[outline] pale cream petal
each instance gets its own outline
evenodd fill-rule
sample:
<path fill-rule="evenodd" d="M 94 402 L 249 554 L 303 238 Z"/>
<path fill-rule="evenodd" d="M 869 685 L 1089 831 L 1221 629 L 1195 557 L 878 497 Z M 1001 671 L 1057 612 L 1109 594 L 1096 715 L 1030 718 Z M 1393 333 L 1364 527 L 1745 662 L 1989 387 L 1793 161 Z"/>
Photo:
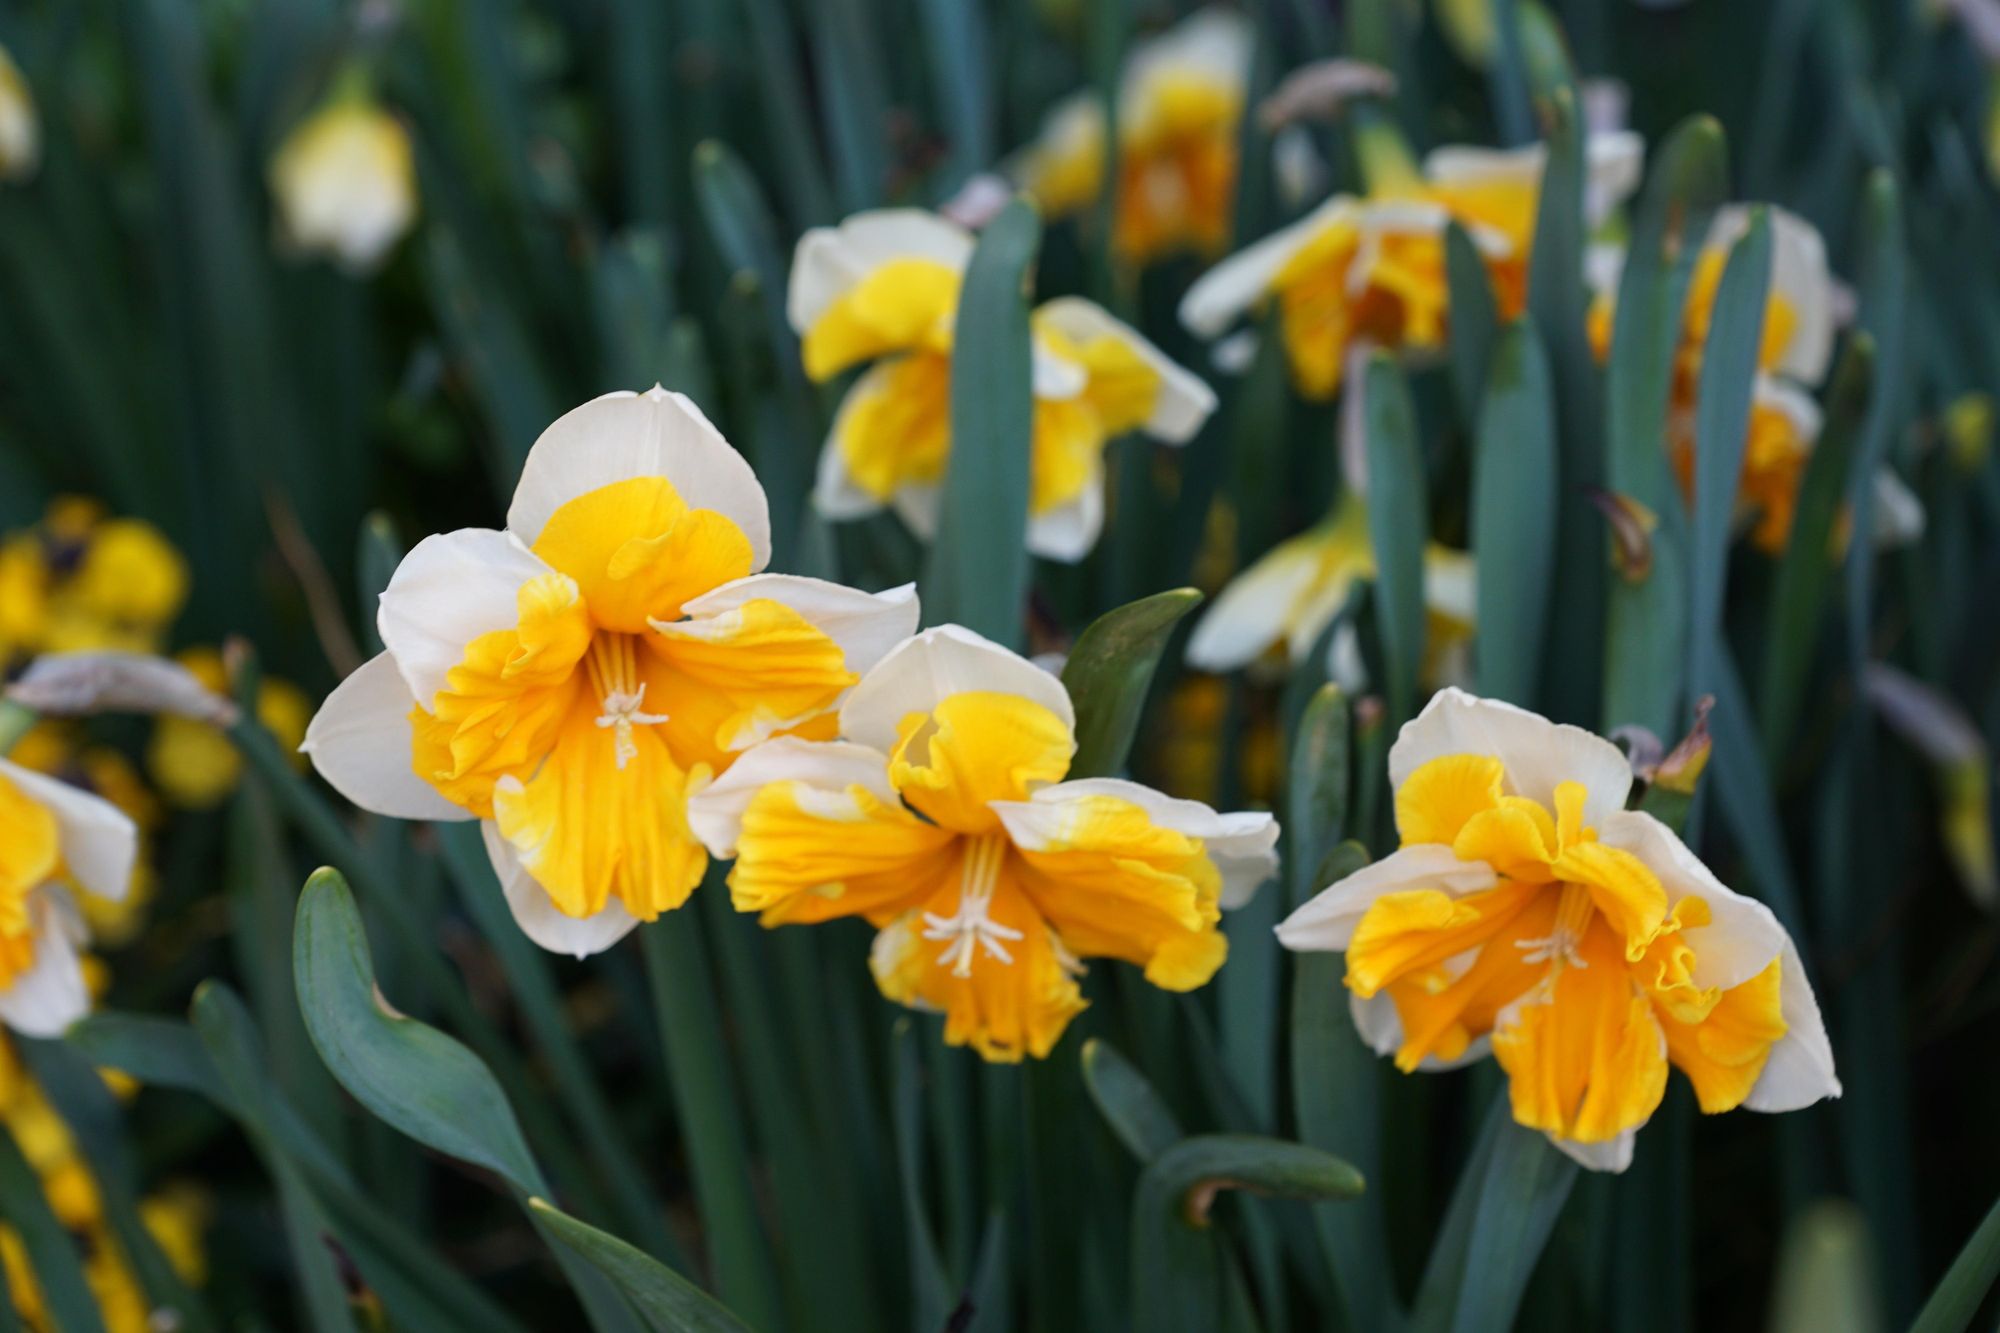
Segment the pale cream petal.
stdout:
<path fill-rule="evenodd" d="M 1121 81 L 1119 114 L 1121 126 L 1142 124 L 1147 116 L 1158 79 L 1195 79 L 1219 86 L 1239 89 L 1246 85 L 1254 41 L 1254 29 L 1248 19 L 1238 11 L 1212 6 L 1199 10 L 1157 36 L 1135 43 Z"/>
<path fill-rule="evenodd" d="M 888 777 L 886 754 L 866 746 L 843 741 L 812 741 L 786 736 L 766 741 L 745 752 L 718 779 L 688 799 L 688 820 L 695 834 L 715 858 L 735 857 L 744 815 L 756 793 L 773 782 L 795 782 L 812 793 L 800 792 L 801 801 L 818 801 L 829 819 L 850 820 L 862 817 L 848 792 L 858 786 L 887 806 L 900 807 L 901 799 Z"/>
<path fill-rule="evenodd" d="M 1234 578 L 1205 610 L 1189 638 L 1185 657 L 1190 666 L 1210 672 L 1230 672 L 1257 659 L 1270 647 L 1286 637 L 1290 613 L 1317 576 L 1319 563 L 1316 546 L 1299 537 L 1278 545 Z"/>
<path fill-rule="evenodd" d="M 1645 812 L 1620 811 L 1607 818 L 1599 828 L 1600 842 L 1632 853 L 1659 877 L 1671 907 L 1690 894 L 1706 902 L 1711 916 L 1710 925 L 1686 929 L 1681 935 L 1696 955 L 1691 977 L 1696 986 L 1730 989 L 1759 975 L 1790 944 L 1784 929 L 1766 905 L 1726 888 L 1670 828 Z"/>
<path fill-rule="evenodd" d="M 558 910 L 549 895 L 524 866 L 513 846 L 500 835 L 494 821 L 482 821 L 481 829 L 485 847 L 513 917 L 525 936 L 543 949 L 580 959 L 605 951 L 639 924 L 616 895 L 608 898 L 604 908 L 589 918 L 575 918 Z"/>
<path fill-rule="evenodd" d="M 1205 851 L 1222 875 L 1221 906 L 1229 910 L 1246 904 L 1258 888 L 1275 873 L 1277 865 L 1275 846 L 1280 831 L 1274 817 L 1267 812 L 1218 812 L 1202 802 L 1172 798 L 1142 784 L 1115 778 L 1092 778 L 1061 782 L 1035 791 L 1026 802 L 994 802 L 991 806 L 1017 846 L 1030 851 L 1043 850 L 1062 839 L 1074 804 L 1095 797 L 1109 797 L 1141 807 L 1153 824 L 1202 840 Z"/>
<path fill-rule="evenodd" d="M 1872 479 L 1873 501 L 1872 537 L 1877 549 L 1893 549 L 1912 545 L 1921 540 L 1927 526 L 1927 514 L 1924 504 L 1890 467 L 1884 466 L 1877 470 Z"/>
<path fill-rule="evenodd" d="M 836 226 L 810 229 L 801 239 L 795 251 L 787 295 L 787 316 L 794 330 L 803 333 L 816 323 L 827 307 L 882 264 L 898 259 L 930 259 L 958 272 L 968 262 L 974 243 L 970 232 L 957 224 L 925 210 L 901 208 L 855 213 Z"/>
<path fill-rule="evenodd" d="M 1797 315 L 1797 327 L 1772 370 L 1807 385 L 1816 386 L 1823 380 L 1830 362 L 1836 328 L 1838 303 L 1822 237 L 1810 223 L 1784 209 L 1764 204 L 1769 217 L 1773 250 L 1770 293 L 1783 298 Z M 1706 245 L 1727 250 L 1748 231 L 1750 205 L 1731 205 L 1717 211 Z"/>
<path fill-rule="evenodd" d="M 1773 1046 L 1764 1070 L 1742 1105 L 1763 1112 L 1781 1112 L 1799 1109 L 1842 1093 L 1829 1040 L 1817 1001 L 1795 945 L 1787 938 L 1783 949 L 1780 979 L 1780 1013 L 1787 1025 L 1787 1034 Z"/>
<path fill-rule="evenodd" d="M 684 632 L 681 626 L 725 616 L 753 600 L 770 600 L 791 608 L 833 640 L 842 648 L 847 669 L 859 675 L 871 669 L 895 646 L 916 632 L 920 610 L 914 582 L 873 594 L 824 580 L 795 575 L 759 574 L 726 583 L 682 605 L 688 621 L 655 627 L 668 636 Z"/>
<path fill-rule="evenodd" d="M 1072 564 L 1079 562 L 1093 549 L 1102 532 L 1105 514 L 1104 479 L 1100 475 L 1087 481 L 1075 497 L 1030 517 L 1025 542 L 1032 553 L 1046 559 Z"/>
<path fill-rule="evenodd" d="M 942 487 L 935 483 L 906 483 L 899 486 L 892 498 L 892 505 L 896 513 L 915 536 L 924 541 L 930 541 L 936 534 L 942 503 Z"/>
<path fill-rule="evenodd" d="M 1296 951 L 1345 951 L 1355 928 L 1370 907 L 1382 894 L 1420 889 L 1435 889 L 1455 897 L 1494 888 L 1501 880 L 1486 862 L 1460 860 L 1447 845 L 1418 844 L 1402 848 L 1329 886 L 1292 912 L 1276 929 L 1281 944 Z"/>
<path fill-rule="evenodd" d="M 1637 191 L 1643 175 L 1645 149 L 1643 137 L 1634 131 L 1620 130 L 1590 134 L 1586 141 L 1585 219 L 1587 227 L 1593 230 L 1602 225 L 1614 211 Z"/>
<path fill-rule="evenodd" d="M 1638 1127 L 1625 1131 L 1612 1139 L 1594 1143 L 1580 1143 L 1548 1134 L 1549 1142 L 1559 1150 L 1589 1170 L 1616 1174 L 1623 1173 L 1632 1162 Z"/>
<path fill-rule="evenodd" d="M 391 654 L 383 652 L 355 671 L 326 698 L 309 725 L 299 752 L 307 755 L 320 775 L 351 803 L 362 809 L 396 818 L 453 821 L 475 817 L 447 799 L 414 771 L 411 714 L 415 701 Z"/>
<path fill-rule="evenodd" d="M 379 634 L 414 697 L 428 708 L 438 692 L 447 688 L 447 673 L 465 659 L 467 645 L 483 635 L 517 626 L 519 619 L 517 595 L 522 584 L 553 571 L 510 533 L 488 529 L 466 529 L 428 536 L 404 557 L 380 598 L 377 620 Z"/>
<path fill-rule="evenodd" d="M 1753 382 L 1753 400 L 1758 404 L 1779 412 L 1790 424 L 1798 437 L 1809 446 L 1818 439 L 1823 423 L 1823 413 L 1814 396 L 1792 381 L 1770 375 L 1758 374 Z"/>
<path fill-rule="evenodd" d="M 604 394 L 566 413 L 539 436 L 527 459 L 508 514 L 508 528 L 524 542 L 532 545 L 554 512 L 568 501 L 610 484 L 639 477 L 665 477 L 691 508 L 713 510 L 734 522 L 748 536 L 753 552 L 752 571 L 761 570 L 770 558 L 770 530 L 767 499 L 748 461 L 730 445 L 691 399 L 656 386 L 642 394 L 625 391 Z"/>
<path fill-rule="evenodd" d="M 1217 405 L 1215 393 L 1205 382 L 1161 352 L 1155 344 L 1093 302 L 1075 297 L 1058 297 L 1039 306 L 1034 316 L 1074 342 L 1084 343 L 1102 337 L 1116 340 L 1137 355 L 1160 379 L 1160 390 L 1152 413 L 1142 428 L 1149 434 L 1170 444 L 1182 444 L 1196 434 Z"/>
<path fill-rule="evenodd" d="M 25 795 L 48 810 L 55 819 L 61 858 L 77 886 L 97 897 L 111 901 L 123 900 L 129 888 L 138 851 L 138 831 L 132 820 L 109 801 L 60 780 L 0 758 L 0 775 L 18 787 Z"/>
<path fill-rule="evenodd" d="M 843 737 L 886 753 L 898 745 L 898 724 L 911 712 L 930 712 L 940 700 L 957 693 L 980 691 L 1021 696 L 1053 712 L 1067 728 L 1074 729 L 1074 707 L 1061 681 L 1009 650 L 961 626 L 945 625 L 926 630 L 896 647 L 854 688 L 840 712 Z"/>
<path fill-rule="evenodd" d="M 26 1037 L 59 1038 L 71 1025 L 90 1011 L 91 999 L 77 949 L 87 938 L 87 930 L 74 902 L 61 889 L 50 887 L 37 891 L 29 905 L 35 955 L 29 968 L 0 992 L 0 1022 Z"/>
<path fill-rule="evenodd" d="M 1633 780 L 1629 762 L 1615 744 L 1578 727 L 1555 723 L 1517 706 L 1448 688 L 1435 695 L 1420 715 L 1403 726 L 1389 754 L 1390 784 L 1399 788 L 1418 767 L 1432 759 L 1451 754 L 1482 754 L 1499 758 L 1506 770 L 1508 791 L 1553 808 L 1554 789 L 1562 782 L 1575 780 L 1587 787 L 1584 824 L 1601 828 L 1608 817 L 1623 808 Z"/>

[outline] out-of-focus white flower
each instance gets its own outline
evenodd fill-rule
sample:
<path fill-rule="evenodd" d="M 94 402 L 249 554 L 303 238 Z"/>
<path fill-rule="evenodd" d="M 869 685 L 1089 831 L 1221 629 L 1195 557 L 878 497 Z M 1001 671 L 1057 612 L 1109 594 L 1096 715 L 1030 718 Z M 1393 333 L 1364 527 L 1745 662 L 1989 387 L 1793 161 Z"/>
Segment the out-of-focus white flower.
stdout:
<path fill-rule="evenodd" d="M 408 132 L 400 120 L 360 92 L 340 92 L 292 130 L 273 159 L 269 174 L 283 242 L 301 251 L 327 255 L 352 274 L 372 272 L 416 220 L 418 205 L 412 146 Z"/>
<path fill-rule="evenodd" d="M 17 181 L 30 177 L 38 167 L 40 156 L 40 121 L 33 95 L 23 75 L 7 50 L 0 46 L 0 180 Z"/>

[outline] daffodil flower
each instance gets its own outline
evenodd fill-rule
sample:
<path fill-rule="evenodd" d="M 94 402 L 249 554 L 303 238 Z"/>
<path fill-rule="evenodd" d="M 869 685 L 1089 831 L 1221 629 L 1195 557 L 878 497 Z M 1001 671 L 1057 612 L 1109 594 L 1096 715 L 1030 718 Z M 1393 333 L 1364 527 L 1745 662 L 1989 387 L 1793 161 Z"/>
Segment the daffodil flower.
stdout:
<path fill-rule="evenodd" d="M 1184 991 L 1203 985 L 1223 962 L 1228 943 L 1217 927 L 1222 909 L 1241 905 L 1273 870 L 1277 826 L 1266 813 L 1223 814 L 1116 778 L 1064 781 L 1076 747 L 1072 703 L 1058 678 L 968 630 L 944 625 L 902 644 L 862 679 L 840 711 L 840 741 L 774 740 L 752 751 L 690 804 L 691 822 L 715 855 L 737 857 L 729 880 L 735 905 L 771 926 L 862 916 L 879 929 L 870 961 L 879 989 L 893 1001 L 946 1014 L 946 1039 L 1000 1062 L 1047 1055 L 1084 1002 L 1078 983 L 1085 958 L 1110 957 L 1133 963 L 1158 987 Z"/>
<path fill-rule="evenodd" d="M 686 826 L 685 799 L 759 740 L 807 727 L 831 735 L 831 712 L 864 669 L 913 629 L 918 609 L 909 586 L 874 595 L 813 579 L 758 573 L 770 558 L 767 501 L 750 468 L 687 398 L 658 389 L 601 396 L 558 419 L 532 447 L 502 531 L 470 529 L 428 537 L 405 557 L 382 595 L 377 625 L 387 650 L 344 681 L 313 719 L 302 748 L 340 793 L 367 810 L 403 818 L 484 820 L 485 844 L 518 923 L 541 946 L 581 956 L 606 948 L 635 925 L 681 905 L 702 875 L 707 857 Z"/>
<path fill-rule="evenodd" d="M 1121 77 L 1117 104 L 1118 162 L 1113 245 L 1119 256 L 1140 265 L 1182 251 L 1213 255 L 1228 243 L 1238 166 L 1239 138 L 1254 34 L 1245 17 L 1229 10 L 1203 9 L 1161 34 L 1135 45 Z M 1038 140 L 1020 154 L 1011 172 L 1049 218 L 1081 213 L 1094 206 L 1104 190 L 1107 153 L 1103 106 L 1096 93 L 1085 91 L 1059 102 L 1046 116 Z"/>
<path fill-rule="evenodd" d="M 19 181 L 32 176 L 40 160 L 40 122 L 33 96 L 21 71 L 4 46 L 0 46 L 0 180 Z"/>
<path fill-rule="evenodd" d="M 1630 1164 L 1635 1134 L 1661 1102 L 1670 1063 L 1688 1076 L 1703 1112 L 1794 1110 L 1840 1092 L 1828 1039 L 1797 949 L 1767 907 L 1722 885 L 1667 826 L 1646 813 L 1624 810 L 1633 775 L 1624 754 L 1608 741 L 1503 703 L 1446 690 L 1402 730 L 1388 758 L 1401 846 L 1396 852 L 1325 889 L 1279 926 L 1280 941 L 1293 950 L 1344 951 L 1354 1022 L 1366 1041 L 1405 1071 L 1461 1065 L 1491 1051 L 1509 1077 L 1513 1116 L 1589 1168 L 1618 1171 Z"/>
<path fill-rule="evenodd" d="M 418 204 L 413 152 L 407 128 L 357 86 L 337 93 L 289 134 L 271 163 L 269 175 L 283 240 L 303 252 L 327 255 L 352 274 L 373 272 L 416 219 Z"/>
<path fill-rule="evenodd" d="M 821 455 L 814 499 L 819 511 L 835 521 L 862 517 L 892 505 L 919 537 L 934 535 L 950 448 L 950 368 L 960 280 L 973 243 L 969 232 L 942 218 L 914 209 L 857 214 L 837 227 L 810 230 L 798 245 L 787 302 L 809 376 L 820 381 L 872 361 L 845 395 Z M 1029 549 L 1051 560 L 1078 561 L 1094 546 L 1104 521 L 1103 454 L 1111 439 L 1135 429 L 1174 445 L 1190 439 L 1215 406 L 1213 391 L 1134 331 L 1089 301 L 1058 297 L 1033 312 L 1033 431 L 1030 462 Z"/>
<path fill-rule="evenodd" d="M 89 935 L 73 890 L 115 902 L 123 898 L 131 882 L 139 837 L 132 820 L 101 798 L 7 760 L 0 760 L 0 1022 L 26 1036 L 55 1037 L 88 1011 L 91 1002 L 79 950 Z"/>
<path fill-rule="evenodd" d="M 1228 583 L 1194 628 L 1187 647 L 1188 664 L 1209 672 L 1231 672 L 1255 661 L 1282 642 L 1288 662 L 1296 664 L 1309 653 L 1346 602 L 1356 582 L 1373 580 L 1376 568 L 1365 499 L 1349 489 L 1324 523 L 1278 544 Z M 1474 621 L 1474 567 L 1469 554 L 1430 542 L 1425 548 L 1425 592 L 1430 614 L 1430 644 L 1434 665 L 1442 665 L 1455 648 L 1469 640 Z M 1341 644 L 1332 646 L 1337 658 L 1349 655 Z"/>
<path fill-rule="evenodd" d="M 1325 400 L 1338 393 L 1352 348 L 1365 345 L 1419 353 L 1439 351 L 1446 339 L 1449 305 L 1444 253 L 1446 225 L 1455 220 L 1465 228 L 1486 264 L 1503 317 L 1516 315 L 1525 303 L 1527 264 L 1547 149 L 1537 144 L 1511 150 L 1447 146 L 1430 154 L 1417 178 L 1362 197 L 1335 195 L 1303 219 L 1236 253 L 1191 286 L 1178 312 L 1187 329 L 1204 338 L 1217 338 L 1250 309 L 1273 300 L 1295 386 L 1306 397 Z M 1637 186 L 1644 146 L 1636 135 L 1621 132 L 1592 136 L 1588 142 L 1587 221 L 1594 227 Z"/>

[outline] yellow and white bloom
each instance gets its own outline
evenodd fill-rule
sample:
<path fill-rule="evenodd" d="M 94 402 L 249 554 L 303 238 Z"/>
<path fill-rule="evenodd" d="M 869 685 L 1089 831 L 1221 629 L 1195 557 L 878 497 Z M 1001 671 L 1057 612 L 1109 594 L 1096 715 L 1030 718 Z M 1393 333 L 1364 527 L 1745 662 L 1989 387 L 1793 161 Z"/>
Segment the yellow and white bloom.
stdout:
<path fill-rule="evenodd" d="M 1122 257 L 1139 264 L 1186 250 L 1212 256 L 1228 244 L 1239 155 L 1239 128 L 1244 108 L 1254 32 L 1242 14 L 1207 8 L 1133 48 L 1121 77 L 1117 107 L 1118 159 L 1113 246 Z M 1011 172 L 1049 218 L 1081 213 L 1096 204 L 1105 186 L 1107 137 L 1102 104 L 1092 91 L 1067 97 L 1047 114 L 1037 141 L 1020 154 Z"/>
<path fill-rule="evenodd" d="M 1267 813 L 1223 814 L 1122 779 L 1064 780 L 1076 747 L 1072 703 L 1058 678 L 966 629 L 944 625 L 903 643 L 862 679 L 841 709 L 838 742 L 780 738 L 757 748 L 690 803 L 690 820 L 713 854 L 738 858 L 729 878 L 735 905 L 771 926 L 861 915 L 878 928 L 870 966 L 886 998 L 946 1014 L 946 1039 L 1000 1062 L 1047 1055 L 1084 1002 L 1078 986 L 1084 959 L 1109 956 L 1143 967 L 1150 983 L 1175 991 L 1198 988 L 1221 966 L 1228 946 L 1217 926 L 1222 909 L 1241 905 L 1275 868 L 1276 824 Z"/>
<path fill-rule="evenodd" d="M 1179 318 L 1197 336 L 1216 339 L 1255 306 L 1273 300 L 1295 386 L 1304 396 L 1324 400 L 1338 393 L 1352 348 L 1366 345 L 1420 353 L 1438 351 L 1445 343 L 1449 309 L 1443 242 L 1448 222 L 1461 223 L 1485 259 L 1503 317 L 1513 317 L 1525 304 L 1527 266 L 1547 146 L 1537 144 L 1511 150 L 1448 146 L 1430 153 L 1416 179 L 1363 197 L 1336 195 L 1299 221 L 1233 255 L 1194 283 L 1182 301 Z M 1588 142 L 1587 221 L 1594 227 L 1637 187 L 1644 145 L 1634 133 L 1593 135 Z"/>
<path fill-rule="evenodd" d="M 915 210 L 886 210 L 853 216 L 836 228 L 813 229 L 798 244 L 787 305 L 809 376 L 819 381 L 872 361 L 844 397 L 819 462 L 814 504 L 831 520 L 855 519 L 892 506 L 921 538 L 934 534 L 950 448 L 950 367 L 960 281 L 973 244 L 970 233 L 941 217 Z M 1030 464 L 1029 549 L 1049 559 L 1078 561 L 1095 545 L 1104 520 L 1103 452 L 1113 438 L 1136 429 L 1173 445 L 1189 440 L 1215 407 L 1213 391 L 1132 329 L 1084 299 L 1058 297 L 1033 312 L 1034 421 Z"/>
<path fill-rule="evenodd" d="M 1827 1035 L 1796 947 L 1766 906 L 1726 889 L 1664 823 L 1624 807 L 1633 780 L 1628 760 L 1611 742 L 1508 705 L 1447 689 L 1402 730 L 1388 758 L 1401 848 L 1321 892 L 1278 927 L 1280 940 L 1295 951 L 1344 951 L 1354 1019 L 1365 1040 L 1405 1071 L 1463 1064 L 1491 1051 L 1509 1076 L 1513 1117 L 1589 1168 L 1620 1171 L 1630 1164 L 1634 1135 L 1661 1102 L 1670 1063 L 1687 1074 L 1703 1112 L 1794 1110 L 1840 1092 Z"/>
<path fill-rule="evenodd" d="M 134 822 L 106 800 L 10 761 L 0 758 L 0 1022 L 27 1036 L 56 1037 L 89 1010 L 91 1001 L 79 952 L 89 933 L 74 893 L 80 892 L 114 902 L 123 898 L 131 883 L 139 845 Z"/>
<path fill-rule="evenodd" d="M 32 93 L 18 66 L 4 46 L 0 46 L 0 180 L 17 181 L 31 177 L 39 164 L 41 139 L 39 116 Z"/>
<path fill-rule="evenodd" d="M 352 274 L 373 272 L 412 225 L 419 209 L 410 135 L 400 120 L 357 90 L 338 94 L 291 131 L 272 161 L 269 174 L 283 240 L 302 251 L 327 255 Z"/>
<path fill-rule="evenodd" d="M 332 785 L 361 808 L 406 819 L 482 819 L 488 851 L 521 929 L 543 947 L 582 956 L 608 947 L 636 924 L 680 906 L 701 878 L 707 857 L 686 826 L 686 798 L 758 741 L 804 728 L 831 735 L 832 711 L 863 671 L 914 628 L 918 609 L 911 587 L 873 595 L 817 580 L 761 572 L 770 555 L 767 500 L 749 466 L 687 398 L 658 389 L 598 397 L 558 419 L 532 447 L 502 531 L 470 529 L 428 537 L 405 557 L 382 596 L 377 625 L 386 648 L 326 699 L 301 746 Z"/>
<path fill-rule="evenodd" d="M 1248 666 L 1282 643 L 1287 661 L 1295 665 L 1308 654 L 1346 602 L 1356 582 L 1372 580 L 1377 572 L 1365 500 L 1350 489 L 1323 523 L 1278 544 L 1230 581 L 1206 610 L 1190 637 L 1186 654 L 1189 665 L 1205 671 L 1226 672 Z M 1430 624 L 1430 653 L 1435 667 L 1470 640 L 1474 619 L 1475 593 L 1474 566 L 1469 554 L 1432 542 L 1425 549 L 1425 585 Z M 1352 656 L 1353 648 L 1337 643 L 1331 648 L 1336 661 Z"/>

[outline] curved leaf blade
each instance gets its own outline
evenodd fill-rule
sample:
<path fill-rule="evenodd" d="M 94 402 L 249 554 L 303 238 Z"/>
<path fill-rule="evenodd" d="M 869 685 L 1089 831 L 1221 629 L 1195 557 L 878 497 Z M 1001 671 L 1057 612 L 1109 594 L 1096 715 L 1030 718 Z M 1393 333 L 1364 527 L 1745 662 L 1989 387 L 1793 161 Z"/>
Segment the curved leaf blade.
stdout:
<path fill-rule="evenodd" d="M 686 1279 L 628 1243 L 564 1213 L 539 1197 L 529 1198 L 527 1206 L 539 1229 L 608 1278 L 636 1309 L 647 1327 L 657 1333 L 747 1333 L 749 1326 Z"/>
<path fill-rule="evenodd" d="M 1158 593 L 1114 609 L 1097 618 L 1078 637 L 1063 668 L 1062 680 L 1075 705 L 1077 749 L 1069 770 L 1070 778 L 1110 776 L 1124 768 L 1154 674 L 1176 624 L 1201 602 L 1202 594 L 1191 587 Z"/>

